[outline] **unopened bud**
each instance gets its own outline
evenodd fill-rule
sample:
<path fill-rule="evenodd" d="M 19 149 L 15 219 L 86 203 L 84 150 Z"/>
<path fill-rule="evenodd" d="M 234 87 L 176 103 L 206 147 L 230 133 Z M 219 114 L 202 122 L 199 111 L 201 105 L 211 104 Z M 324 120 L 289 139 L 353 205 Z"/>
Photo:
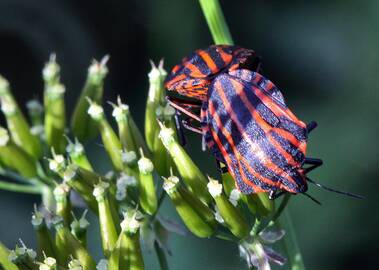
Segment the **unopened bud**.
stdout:
<path fill-rule="evenodd" d="M 190 231 L 199 237 L 207 237 L 211 236 L 214 232 L 216 227 L 215 220 L 213 212 L 198 199 L 189 192 L 183 188 L 179 186 L 179 179 L 173 175 L 168 178 L 164 178 L 164 183 L 163 187 L 171 199 L 178 213 L 185 224 Z"/>
<path fill-rule="evenodd" d="M 56 60 L 56 56 L 55 54 L 51 54 L 50 57 L 49 62 L 46 63 L 42 73 L 44 81 L 48 84 L 51 84 L 55 83 L 59 81 L 60 71 L 60 66 L 57 64 Z"/>
<path fill-rule="evenodd" d="M 91 103 L 91 104 L 88 110 L 88 114 L 93 118 L 91 119 L 97 120 L 97 121 L 103 118 L 104 116 L 104 111 L 102 107 L 95 103 Z"/>
<path fill-rule="evenodd" d="M 87 100 L 88 98 L 94 102 L 94 103 L 101 104 L 103 95 L 103 87 L 104 79 L 108 71 L 106 63 L 109 58 L 108 56 L 105 56 L 100 63 L 96 61 L 90 66 L 88 72 L 87 79 L 75 108 L 71 121 L 71 127 L 75 136 L 81 141 L 86 141 L 95 138 L 98 133 L 98 129 L 95 121 L 89 116 L 88 111 L 90 105 Z"/>
<path fill-rule="evenodd" d="M 114 207 L 110 203 L 109 196 L 107 196 L 108 191 L 110 184 L 105 182 L 101 182 L 94 187 L 93 195 L 95 196 L 98 203 L 99 220 L 103 251 L 107 257 L 109 256 L 116 243 L 118 234 L 117 235 L 117 230 L 115 225 L 118 220 L 114 220 L 114 216 L 112 216 L 112 211 L 111 207 Z"/>
<path fill-rule="evenodd" d="M 203 201 L 207 203 L 211 201 L 211 197 L 207 189 L 207 182 L 206 178 L 199 168 L 195 164 L 189 156 L 181 145 L 176 141 L 174 137 L 174 133 L 173 129 L 165 127 L 162 123 L 161 126 L 161 130 L 159 136 L 172 158 L 185 184 L 189 187 L 190 191 L 194 193 Z"/>
<path fill-rule="evenodd" d="M 241 239 L 246 237 L 249 233 L 249 228 L 247 223 L 241 211 L 237 208 L 230 202 L 222 191 L 222 185 L 216 180 L 209 178 L 208 189 L 215 201 L 220 215 L 224 221 L 226 225 L 235 236 Z"/>
<path fill-rule="evenodd" d="M 1 127 L 0 128 L 0 161 L 4 167 L 12 169 L 16 171 L 23 176 L 28 178 L 32 178 L 37 176 L 37 169 L 35 160 L 27 153 L 20 147 L 13 142 L 10 137 L 7 130 Z"/>
<path fill-rule="evenodd" d="M 15 144 L 22 148 L 32 157 L 36 159 L 40 158 L 42 154 L 42 149 L 41 144 L 38 138 L 31 133 L 29 125 L 24 116 L 12 94 L 9 88 L 9 84 L 4 78 L 0 76 L 0 95 L 1 107 L 4 113 L 11 136 Z"/>

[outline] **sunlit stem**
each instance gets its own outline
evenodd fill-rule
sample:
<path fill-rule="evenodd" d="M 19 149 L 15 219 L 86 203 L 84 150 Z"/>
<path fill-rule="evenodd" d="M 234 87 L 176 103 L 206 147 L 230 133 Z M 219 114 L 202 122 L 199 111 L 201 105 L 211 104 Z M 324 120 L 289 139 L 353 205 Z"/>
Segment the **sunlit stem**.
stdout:
<path fill-rule="evenodd" d="M 284 249 L 285 249 L 290 267 L 291 270 L 304 270 L 306 269 L 304 263 L 301 252 L 297 243 L 297 241 L 294 228 L 292 222 L 290 214 L 287 208 L 285 208 L 281 216 L 280 221 L 282 226 L 285 230 L 287 235 L 283 238 L 284 242 Z"/>
<path fill-rule="evenodd" d="M 232 45 L 233 41 L 227 24 L 222 11 L 218 0 L 199 0 L 202 9 L 205 17 L 213 38 L 215 44 L 223 44 Z"/>

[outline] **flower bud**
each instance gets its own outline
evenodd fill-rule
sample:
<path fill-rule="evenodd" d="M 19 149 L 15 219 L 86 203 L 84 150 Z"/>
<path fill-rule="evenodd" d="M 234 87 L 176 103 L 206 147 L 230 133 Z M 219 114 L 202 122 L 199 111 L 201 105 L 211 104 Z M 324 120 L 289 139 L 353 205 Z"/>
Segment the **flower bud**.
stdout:
<path fill-rule="evenodd" d="M 207 181 L 205 176 L 195 164 L 189 156 L 181 145 L 175 140 L 174 133 L 173 129 L 167 128 L 163 125 L 161 125 L 161 130 L 159 136 L 163 143 L 166 148 L 170 154 L 183 180 L 188 187 L 192 193 L 196 194 L 198 198 L 207 203 L 211 202 L 211 197 L 207 190 L 206 183 Z"/>
<path fill-rule="evenodd" d="M 91 102 L 92 103 L 88 110 L 88 112 L 92 118 L 98 123 L 98 127 L 100 131 L 103 144 L 104 144 L 105 149 L 109 156 L 115 169 L 118 171 L 123 171 L 123 165 L 121 156 L 122 146 L 117 136 L 112 128 L 106 119 L 102 107 L 96 104 Z"/>
<path fill-rule="evenodd" d="M 27 102 L 26 105 L 28 112 L 29 117 L 33 126 L 37 126 L 42 125 L 43 121 L 43 113 L 44 109 L 42 105 L 38 100 L 34 99 Z"/>
<path fill-rule="evenodd" d="M 74 143 L 69 140 L 68 139 L 68 144 L 66 148 L 66 151 L 69 155 L 73 163 L 89 171 L 93 171 L 92 165 L 90 163 L 86 155 L 84 147 L 76 138 Z"/>
<path fill-rule="evenodd" d="M 140 171 L 139 178 L 139 200 L 141 206 L 145 212 L 151 215 L 155 213 L 157 209 L 157 199 L 156 192 L 153 175 L 154 166 L 150 159 L 146 158 L 143 153 L 142 149 L 140 149 L 141 154 L 142 158 L 138 161 L 139 173 Z"/>
<path fill-rule="evenodd" d="M 21 175 L 27 178 L 32 178 L 37 176 L 37 172 L 36 161 L 27 153 L 20 147 L 13 142 L 9 136 L 8 131 L 0 126 L 0 162 L 6 167 L 12 169 L 16 171 Z"/>
<path fill-rule="evenodd" d="M 111 208 L 111 204 L 110 204 L 107 192 L 109 187 L 109 183 L 104 182 L 100 182 L 99 184 L 95 186 L 93 193 L 98 203 L 98 207 L 100 227 L 102 241 L 102 245 L 105 256 L 109 257 L 112 249 L 114 248 L 117 240 L 117 232 L 115 222 L 119 222 L 113 219 Z"/>
<path fill-rule="evenodd" d="M 179 179 L 173 175 L 168 178 L 164 178 L 164 182 L 163 187 L 171 199 L 178 213 L 185 224 L 190 231 L 199 237 L 210 237 L 214 233 L 215 229 L 215 220 L 213 215 L 209 208 L 206 210 L 204 204 L 190 193 L 186 192 L 184 188 L 180 188 L 179 183 Z M 205 216 L 209 219 L 212 215 L 214 220 L 210 222 L 206 220 Z"/>
<path fill-rule="evenodd" d="M 8 259 L 13 263 L 21 270 L 37 270 L 38 268 L 36 264 L 36 252 L 32 249 L 28 249 L 24 243 L 20 240 L 21 246 L 16 246 L 16 248 L 9 253 Z"/>
<path fill-rule="evenodd" d="M 121 155 L 122 161 L 124 165 L 124 172 L 137 178 L 139 177 L 139 172 L 137 162 L 137 156 L 136 152 L 132 151 L 122 151 Z"/>
<path fill-rule="evenodd" d="M 118 127 L 118 131 L 120 140 L 123 148 L 127 151 L 132 151 L 137 152 L 137 148 L 135 143 L 134 140 L 132 132 L 130 128 L 130 116 L 129 107 L 127 104 L 123 104 L 120 97 L 118 97 L 117 101 L 117 105 L 114 105 L 114 109 L 113 110 L 112 115 L 116 120 Z"/>
<path fill-rule="evenodd" d="M 52 85 L 58 83 L 59 83 L 60 77 L 60 67 L 56 61 L 56 55 L 51 53 L 49 61 L 46 63 L 42 72 L 43 78 L 45 82 L 46 85 Z"/>
<path fill-rule="evenodd" d="M 64 136 L 65 126 L 66 126 L 65 105 L 64 98 L 65 88 L 62 84 L 58 83 L 50 84 L 49 82 L 45 82 L 44 100 L 45 114 L 45 120 L 44 124 L 45 130 L 45 135 L 47 144 L 57 152 L 55 153 L 63 153 L 65 149 L 66 144 L 66 140 Z"/>
<path fill-rule="evenodd" d="M 105 56 L 100 63 L 95 60 L 89 68 L 86 82 L 84 86 L 79 99 L 75 107 L 73 115 L 71 121 L 71 127 L 74 135 L 81 141 L 86 141 L 94 138 L 98 135 L 98 130 L 96 122 L 87 114 L 88 109 L 90 105 L 86 99 L 88 98 L 92 100 L 96 103 L 101 104 L 103 95 L 103 87 L 104 79 L 108 71 L 106 64 L 109 58 L 108 56 Z"/>
<path fill-rule="evenodd" d="M 249 228 L 247 223 L 241 212 L 230 202 L 222 191 L 222 185 L 217 181 L 209 178 L 208 188 L 210 193 L 215 201 L 220 214 L 224 221 L 226 225 L 234 235 L 240 239 L 245 238 L 249 233 Z"/>
<path fill-rule="evenodd" d="M 93 185 L 89 185 L 95 180 L 91 177 L 85 177 L 87 174 L 84 172 L 88 172 L 74 164 L 70 164 L 66 169 L 63 174 L 63 178 L 65 183 L 79 193 L 88 206 L 94 213 L 98 214 L 98 209 L 96 200 L 92 193 L 93 193 Z"/>
<path fill-rule="evenodd" d="M 0 94 L 1 108 L 5 116 L 7 123 L 8 128 L 10 132 L 12 139 L 16 144 L 25 150 L 28 154 L 37 159 L 41 157 L 42 153 L 42 148 L 39 139 L 32 134 L 29 126 L 25 118 L 12 95 L 9 87 L 9 83 L 4 78 L 0 76 Z"/>
<path fill-rule="evenodd" d="M 61 261 L 67 263 L 70 255 L 75 259 L 79 260 L 84 270 L 94 270 L 96 266 L 95 262 L 84 247 L 80 243 L 70 232 L 70 231 L 63 223 L 63 219 L 57 216 L 53 220 L 53 225 L 56 231 L 56 245 L 59 252 L 59 256 L 61 257 Z"/>
<path fill-rule="evenodd" d="M 126 199 L 128 187 L 133 189 L 137 187 L 138 185 L 137 179 L 133 176 L 132 176 L 122 173 L 118 179 L 117 178 L 117 182 L 116 187 L 117 185 L 116 197 L 117 201 L 122 201 Z"/>
<path fill-rule="evenodd" d="M 229 201 L 233 204 L 231 205 L 238 206 L 238 202 L 240 201 L 242 193 L 241 195 L 241 192 L 237 189 L 233 189 L 230 193 L 229 197 Z"/>
<path fill-rule="evenodd" d="M 142 270 L 144 269 L 144 263 L 141 250 L 140 243 L 140 230 L 141 222 L 137 218 L 139 212 L 132 211 L 132 212 L 124 214 L 124 219 L 121 224 L 122 232 L 117 245 L 116 250 L 118 249 L 120 253 L 119 256 L 119 269 Z M 110 267 L 109 270 L 113 270 Z"/>
<path fill-rule="evenodd" d="M 31 221 L 32 224 L 37 237 L 37 253 L 40 259 L 42 259 L 42 254 L 44 254 L 49 257 L 55 257 L 55 245 L 53 241 L 50 233 L 46 225 L 45 220 L 41 212 L 37 211 L 36 206 L 33 215 Z"/>
<path fill-rule="evenodd" d="M 152 68 L 151 72 L 148 74 L 150 83 L 146 107 L 145 120 L 145 135 L 149 148 L 153 154 L 155 167 L 159 174 L 163 175 L 167 175 L 170 167 L 173 167 L 173 162 L 171 158 L 167 153 L 159 137 L 160 130 L 157 119 L 170 127 L 175 111 L 172 107 L 168 105 L 164 99 L 164 88 L 163 83 L 167 73 L 163 68 L 163 60 L 161 60 L 157 68 L 153 62 L 151 62 Z"/>
<path fill-rule="evenodd" d="M 160 175 L 166 175 L 169 173 L 169 169 L 175 166 L 173 161 L 170 155 L 167 151 L 160 138 L 159 137 L 159 130 L 158 130 L 155 137 L 154 144 L 152 151 L 154 156 L 154 160 L 156 169 Z M 158 120 L 159 121 L 163 121 L 164 126 L 173 127 L 173 130 L 176 130 L 174 126 L 172 125 L 173 121 L 171 116 L 168 120 L 165 116 L 165 108 L 160 105 L 158 105 L 156 112 L 156 116 Z M 177 138 L 176 133 L 175 131 L 173 135 L 175 139 Z"/>
<path fill-rule="evenodd" d="M 56 154 L 54 149 L 52 149 L 52 159 L 49 159 L 49 169 L 62 177 L 67 165 L 66 161 L 64 156 L 59 154 L 58 155 Z"/>
<path fill-rule="evenodd" d="M 75 215 L 73 213 L 73 217 L 74 219 L 70 225 L 71 231 L 71 232 L 85 248 L 87 245 L 87 230 L 90 224 L 86 218 L 87 210 L 85 210 L 82 215 L 80 219 L 76 219 Z"/>
<path fill-rule="evenodd" d="M 80 261 L 76 259 L 73 259 L 69 261 L 68 265 L 68 269 L 71 270 L 83 270 L 83 267 Z"/>
<path fill-rule="evenodd" d="M 69 197 L 70 192 L 70 188 L 67 184 L 63 183 L 57 186 L 56 186 L 53 192 L 56 203 L 56 214 L 62 217 L 66 225 L 70 224 L 71 220 L 71 203 Z"/>
<path fill-rule="evenodd" d="M 46 257 L 43 262 L 44 263 L 39 263 L 39 270 L 56 270 L 57 268 L 57 263 L 55 258 L 51 257 Z"/>
<path fill-rule="evenodd" d="M 145 121 L 145 136 L 148 147 L 152 152 L 155 148 L 156 138 L 159 133 L 159 127 L 156 121 L 156 113 L 157 109 L 164 100 L 164 91 L 163 82 L 166 75 L 164 72 L 161 73 L 160 69 L 156 67 L 152 60 L 151 63 L 152 69 L 148 75 L 149 79 L 149 86 L 148 97 L 146 106 Z M 163 71 L 163 61 L 161 61 L 160 66 L 162 66 L 161 69 Z"/>
<path fill-rule="evenodd" d="M 108 267 L 108 260 L 104 259 L 101 259 L 98 263 L 96 267 L 96 270 L 106 270 L 110 269 Z"/>

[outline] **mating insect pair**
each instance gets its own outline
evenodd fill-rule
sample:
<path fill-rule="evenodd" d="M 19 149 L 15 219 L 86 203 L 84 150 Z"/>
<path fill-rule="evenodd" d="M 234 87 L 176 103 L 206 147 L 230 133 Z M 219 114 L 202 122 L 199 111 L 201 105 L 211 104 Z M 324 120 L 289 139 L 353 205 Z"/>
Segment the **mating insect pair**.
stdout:
<path fill-rule="evenodd" d="M 260 59 L 256 55 L 254 51 L 236 46 L 222 45 L 214 45 L 204 49 L 198 50 L 183 59 L 181 63 L 173 68 L 165 83 L 166 88 L 190 99 L 166 97 L 170 104 L 179 112 L 185 115 L 185 119 L 181 122 L 183 127 L 202 135 L 203 141 L 212 152 L 218 162 L 226 165 L 227 169 L 234 179 L 239 190 L 246 194 L 261 192 L 268 192 L 272 200 L 287 192 L 292 194 L 303 193 L 307 192 L 307 181 L 312 182 L 305 174 L 322 164 L 320 159 L 306 158 L 306 151 L 308 133 L 317 126 L 315 122 L 306 125 L 293 114 L 287 106 L 281 92 L 275 85 L 260 74 Z M 177 118 L 177 127 L 181 127 Z M 309 165 L 306 169 L 305 164 Z"/>

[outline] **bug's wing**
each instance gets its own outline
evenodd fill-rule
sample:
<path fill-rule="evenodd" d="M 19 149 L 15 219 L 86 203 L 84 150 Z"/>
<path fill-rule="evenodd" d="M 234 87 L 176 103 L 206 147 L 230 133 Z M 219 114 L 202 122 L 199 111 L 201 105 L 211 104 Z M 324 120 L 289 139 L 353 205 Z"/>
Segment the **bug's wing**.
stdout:
<path fill-rule="evenodd" d="M 293 193 L 301 192 L 305 184 L 304 177 L 295 169 L 301 166 L 301 160 L 304 156 L 300 148 L 305 148 L 306 142 L 305 137 L 300 136 L 302 127 L 291 120 L 293 114 L 288 115 L 285 107 L 277 105 L 269 95 L 265 95 L 256 85 L 227 74 L 221 74 L 215 78 L 211 85 L 207 107 L 209 133 L 214 141 L 226 162 L 229 170 L 236 181 L 238 188 L 244 193 L 266 192 L 273 189 L 284 189 Z M 289 127 L 287 121 L 297 126 Z M 300 157 L 298 152 L 302 153 Z"/>
<path fill-rule="evenodd" d="M 293 155 L 297 162 L 301 163 L 305 160 L 307 133 L 306 124 L 297 118 L 287 106 L 281 92 L 274 84 L 259 73 L 244 69 L 239 69 L 234 71 L 230 71 L 229 74 L 239 81 L 243 81 L 242 83 L 246 86 L 245 88 L 251 90 L 255 96 L 264 106 L 257 105 L 258 110 L 266 122 L 267 122 L 273 127 L 279 129 L 275 130 L 288 142 L 293 145 L 286 145 L 283 140 L 277 136 L 277 139 L 282 141 L 285 148 Z M 276 117 L 268 117 L 268 114 L 274 115 Z"/>

